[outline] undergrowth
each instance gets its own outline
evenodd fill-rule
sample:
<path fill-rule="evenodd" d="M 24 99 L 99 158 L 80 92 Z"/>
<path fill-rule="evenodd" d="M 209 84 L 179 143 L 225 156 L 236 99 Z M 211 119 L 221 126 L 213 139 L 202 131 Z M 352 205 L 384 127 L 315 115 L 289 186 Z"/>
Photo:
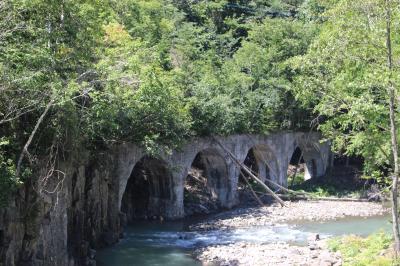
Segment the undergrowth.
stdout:
<path fill-rule="evenodd" d="M 290 179 L 288 183 L 290 189 L 301 192 L 306 192 L 311 194 L 317 197 L 328 197 L 332 196 L 337 197 L 343 197 L 362 198 L 366 196 L 367 192 L 371 185 L 369 181 L 360 178 L 357 172 L 342 170 L 343 171 L 335 175 L 316 178 L 311 179 L 303 182 L 299 181 L 300 177 L 294 177 L 296 178 L 293 186 L 290 186 Z"/>
<path fill-rule="evenodd" d="M 399 261 L 394 261 L 391 255 L 390 248 L 392 241 L 392 237 L 384 232 L 380 232 L 371 235 L 366 238 L 358 237 L 360 236 L 351 235 L 342 237 L 334 238 L 328 241 L 328 246 L 331 251 L 335 252 L 339 251 L 342 257 L 344 266 L 380 266 L 399 265 Z"/>

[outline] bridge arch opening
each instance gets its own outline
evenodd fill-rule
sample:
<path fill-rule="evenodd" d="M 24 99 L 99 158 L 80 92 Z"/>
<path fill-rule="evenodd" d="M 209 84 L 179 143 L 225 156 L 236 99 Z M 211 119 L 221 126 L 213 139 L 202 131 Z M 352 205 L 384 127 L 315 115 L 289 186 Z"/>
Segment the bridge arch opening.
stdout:
<path fill-rule="evenodd" d="M 287 173 L 288 181 L 288 186 L 290 187 L 295 185 L 299 185 L 305 181 L 315 176 L 317 172 L 316 160 L 312 159 L 306 161 L 304 157 L 304 152 L 298 145 L 293 152 L 289 162 Z"/>
<path fill-rule="evenodd" d="M 264 181 L 267 179 L 271 179 L 270 174 L 270 170 L 267 164 L 268 162 L 267 163 L 268 158 L 266 158 L 261 154 L 266 151 L 261 147 L 255 147 L 257 146 L 250 148 L 246 156 L 244 161 L 244 165 L 251 169 L 253 173 L 255 173 L 260 179 Z M 243 181 L 243 177 L 241 173 L 238 179 Z M 246 177 L 249 175 L 244 173 Z"/>
<path fill-rule="evenodd" d="M 228 170 L 225 159 L 216 149 L 210 148 L 201 151 L 195 156 L 185 181 L 184 194 L 184 211 L 186 216 L 201 214 L 205 214 L 216 211 L 219 208 L 224 206 L 224 204 L 227 199 L 230 192 Z"/>
<path fill-rule="evenodd" d="M 165 215 L 169 205 L 173 202 L 174 198 L 173 187 L 173 177 L 167 163 L 162 160 L 149 156 L 145 156 L 137 162 L 133 169 L 129 178 L 122 198 L 121 207 L 121 212 L 125 214 L 128 223 L 140 219 L 155 219 Z"/>
<path fill-rule="evenodd" d="M 270 170 L 267 164 L 266 160 L 262 155 L 263 149 L 258 147 L 253 147 L 249 149 L 249 150 L 243 162 L 243 164 L 249 168 L 253 173 L 265 183 L 270 186 L 266 181 L 266 179 L 270 179 Z M 258 186 L 257 182 L 252 179 L 246 172 L 243 171 L 239 173 L 239 190 L 245 190 L 248 186 L 248 182 L 254 189 Z M 247 179 L 247 183 L 245 179 Z M 264 192 L 264 190 L 261 191 Z"/>
<path fill-rule="evenodd" d="M 244 161 L 244 165 L 251 169 L 252 172 L 257 174 L 258 175 L 260 171 L 259 160 L 256 156 L 255 148 L 251 148 L 248 152 Z"/>

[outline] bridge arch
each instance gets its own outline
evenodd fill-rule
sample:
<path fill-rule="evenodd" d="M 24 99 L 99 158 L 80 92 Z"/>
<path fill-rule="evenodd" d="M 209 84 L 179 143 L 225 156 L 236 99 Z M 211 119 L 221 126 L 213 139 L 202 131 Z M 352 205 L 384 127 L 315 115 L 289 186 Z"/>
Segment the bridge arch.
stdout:
<path fill-rule="evenodd" d="M 169 166 L 164 160 L 146 155 L 145 155 L 134 165 L 122 196 L 121 207 L 121 212 L 125 213 L 128 222 L 131 222 L 136 219 L 145 219 L 154 217 L 165 216 L 169 207 L 173 205 L 175 201 L 174 184 L 173 176 Z"/>
<path fill-rule="evenodd" d="M 262 170 L 262 163 L 259 152 L 258 151 L 255 147 L 253 147 L 249 149 L 245 158 L 243 162 L 244 165 L 246 166 L 258 175 L 259 175 Z"/>
<path fill-rule="evenodd" d="M 197 152 L 191 162 L 190 167 L 187 167 L 188 170 L 184 181 L 185 185 L 184 194 L 184 206 L 186 214 L 194 214 L 189 212 L 189 206 L 194 204 L 193 200 L 195 195 L 192 193 L 202 193 L 203 200 L 207 200 L 211 203 L 215 204 L 219 207 L 224 207 L 230 193 L 230 182 L 228 166 L 224 156 L 223 157 L 218 148 L 208 147 Z"/>
<path fill-rule="evenodd" d="M 249 167 L 253 164 L 255 169 L 254 169 L 258 176 L 262 181 L 266 182 L 267 179 L 279 184 L 279 161 L 277 157 L 276 151 L 271 148 L 266 142 L 262 142 L 253 146 L 248 149 L 247 154 L 244 160 L 242 161 L 244 165 Z"/>
<path fill-rule="evenodd" d="M 292 147 L 288 154 L 288 165 L 297 165 L 301 164 L 304 169 L 304 180 L 306 180 L 323 176 L 325 173 L 327 165 L 326 166 L 327 160 L 324 156 L 319 143 L 311 140 L 306 136 L 302 136 L 294 140 Z"/>
<path fill-rule="evenodd" d="M 184 216 L 184 188 L 187 177 L 192 165 L 201 167 L 203 172 L 210 177 L 208 183 L 210 192 L 218 202 L 219 206 L 230 208 L 238 203 L 238 195 L 237 190 L 238 186 L 239 170 L 234 162 L 214 138 L 195 138 L 189 141 L 179 149 L 174 150 L 169 154 L 162 154 L 159 159 L 148 156 L 143 148 L 131 143 L 125 143 L 115 148 L 117 154 L 114 173 L 117 181 L 116 196 L 119 210 L 127 210 L 126 204 L 121 208 L 123 196 L 129 191 L 127 182 L 134 176 L 138 176 L 136 169 L 141 168 L 137 164 L 143 162 L 143 158 L 151 158 L 151 163 L 144 165 L 153 168 L 148 165 L 156 164 L 155 169 L 161 169 L 152 174 L 154 180 L 161 180 L 166 183 L 158 183 L 159 189 L 164 191 L 161 186 L 168 188 L 167 192 L 163 192 L 156 196 L 148 194 L 148 204 L 153 201 L 153 212 L 147 213 L 146 216 L 163 216 L 170 219 L 180 218 Z M 240 161 L 244 162 L 251 148 L 260 154 L 261 162 L 257 162 L 260 178 L 267 178 L 283 186 L 287 186 L 287 170 L 290 158 L 297 146 L 304 152 L 304 159 L 309 169 L 318 177 L 324 175 L 331 154 L 328 142 L 320 142 L 321 137 L 319 133 L 289 132 L 279 132 L 266 135 L 235 135 L 215 138 Z"/>

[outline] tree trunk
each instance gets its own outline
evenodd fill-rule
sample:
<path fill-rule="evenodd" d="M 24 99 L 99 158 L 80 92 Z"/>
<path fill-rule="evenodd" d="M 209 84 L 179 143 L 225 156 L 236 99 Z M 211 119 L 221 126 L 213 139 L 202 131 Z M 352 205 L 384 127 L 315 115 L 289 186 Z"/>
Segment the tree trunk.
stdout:
<path fill-rule="evenodd" d="M 253 196 L 261 207 L 265 206 L 263 202 L 261 200 L 257 195 L 253 188 L 252 188 L 250 183 L 245 175 L 242 170 L 240 170 L 240 174 L 246 183 Z"/>
<path fill-rule="evenodd" d="M 399 171 L 398 158 L 397 135 L 395 122 L 394 99 L 394 89 L 391 89 L 390 96 L 390 110 L 391 132 L 391 138 L 394 161 L 394 166 L 391 196 L 392 210 L 393 228 L 393 232 L 395 243 L 395 250 L 396 258 L 400 250 L 400 234 L 399 230 L 398 211 L 398 181 Z"/>
<path fill-rule="evenodd" d="M 395 244 L 394 248 L 396 259 L 400 251 L 400 235 L 399 231 L 398 210 L 398 182 L 399 172 L 398 149 L 397 137 L 395 106 L 395 98 L 396 96 L 394 84 L 392 81 L 393 61 L 392 47 L 391 32 L 391 9 L 390 0 L 386 0 L 386 39 L 387 59 L 389 71 L 389 84 L 388 88 L 389 98 L 390 124 L 391 141 L 391 145 L 393 156 L 393 163 L 394 165 L 391 196 L 392 210 L 393 228 L 393 232 Z"/>
<path fill-rule="evenodd" d="M 24 146 L 22 151 L 19 157 L 16 169 L 16 178 L 19 178 L 22 164 L 24 157 L 28 152 L 28 149 L 39 127 L 50 108 L 53 104 L 54 102 L 54 98 L 52 95 L 52 98 L 47 105 L 44 111 L 41 115 L 36 123 L 36 124 L 27 141 Z"/>

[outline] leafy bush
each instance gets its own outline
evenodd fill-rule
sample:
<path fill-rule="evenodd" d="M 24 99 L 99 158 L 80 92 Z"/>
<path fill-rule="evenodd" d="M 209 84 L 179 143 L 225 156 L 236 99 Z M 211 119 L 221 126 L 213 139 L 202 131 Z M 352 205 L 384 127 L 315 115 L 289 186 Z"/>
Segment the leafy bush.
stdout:
<path fill-rule="evenodd" d="M 384 266 L 395 265 L 393 259 L 388 255 L 383 255 L 388 253 L 389 248 L 392 243 L 392 237 L 382 232 L 381 232 L 370 235 L 366 238 L 362 238 L 357 236 L 351 235 L 332 239 L 328 242 L 328 246 L 331 250 L 335 252 L 339 251 L 343 258 L 343 265 L 354 266 Z"/>
<path fill-rule="evenodd" d="M 293 183 L 294 187 L 296 185 L 301 185 L 304 181 L 304 174 L 297 174 L 295 175 L 289 175 L 288 178 L 288 185 L 292 185 Z"/>

